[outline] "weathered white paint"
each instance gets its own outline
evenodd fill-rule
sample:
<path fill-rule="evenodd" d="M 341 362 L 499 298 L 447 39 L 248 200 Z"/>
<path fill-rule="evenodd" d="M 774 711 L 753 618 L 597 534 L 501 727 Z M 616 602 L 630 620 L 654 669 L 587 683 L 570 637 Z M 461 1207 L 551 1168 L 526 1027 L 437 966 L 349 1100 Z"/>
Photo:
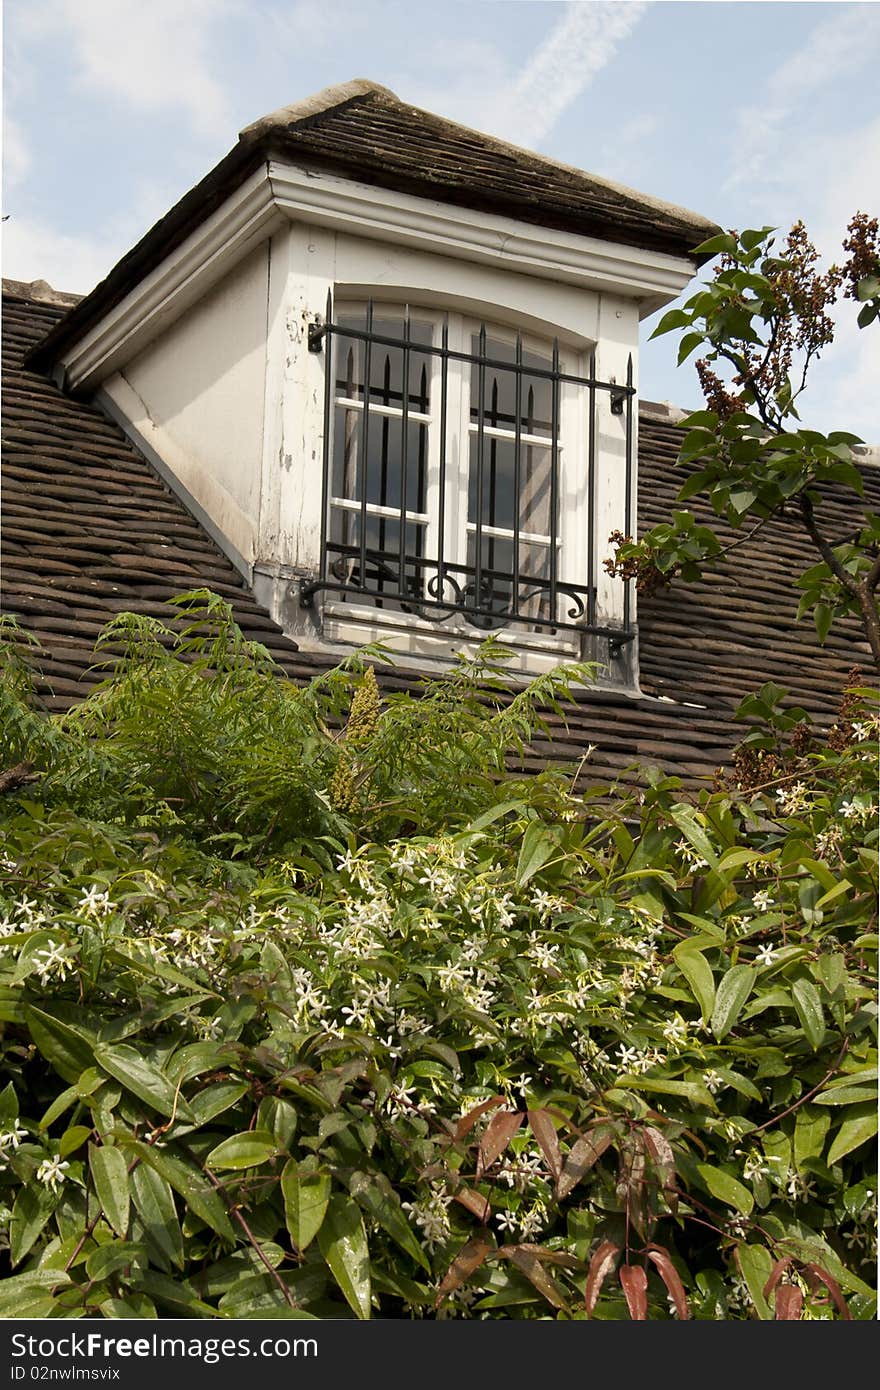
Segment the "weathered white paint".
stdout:
<path fill-rule="evenodd" d="M 266 328 L 269 255 L 267 245 L 257 249 L 187 313 L 104 385 L 106 392 L 238 552 L 249 563 L 254 560 L 259 514 L 267 351 Z"/>

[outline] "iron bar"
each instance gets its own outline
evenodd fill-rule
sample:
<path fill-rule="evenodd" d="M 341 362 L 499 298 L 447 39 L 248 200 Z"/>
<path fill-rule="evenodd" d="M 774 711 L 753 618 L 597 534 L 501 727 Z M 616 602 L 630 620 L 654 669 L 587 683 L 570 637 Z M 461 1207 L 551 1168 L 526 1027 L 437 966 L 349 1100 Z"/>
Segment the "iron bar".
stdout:
<path fill-rule="evenodd" d="M 371 390 L 373 300 L 369 299 L 367 306 L 366 316 L 367 334 L 365 341 L 362 427 L 361 432 L 361 465 L 360 486 L 361 496 L 359 547 L 359 586 L 362 591 L 366 591 L 365 577 L 366 571 L 367 537 L 367 480 L 369 457 L 369 413 Z"/>
<path fill-rule="evenodd" d="M 595 627 L 597 602 L 595 550 L 596 542 L 596 390 L 592 380 L 595 376 L 595 350 L 591 353 L 589 370 L 591 382 L 588 388 L 588 458 L 587 481 L 588 492 L 587 505 L 587 621 L 590 628 Z"/>
<path fill-rule="evenodd" d="M 515 432 L 514 455 L 514 516 L 512 558 L 513 579 L 512 584 L 511 605 L 514 611 L 518 611 L 519 601 L 520 539 L 522 490 L 521 485 L 521 425 L 522 403 L 522 335 L 518 331 L 516 340 L 515 359 Z"/>
<path fill-rule="evenodd" d="M 633 443 L 633 362 L 631 353 L 628 358 L 627 371 L 627 387 L 625 423 L 625 499 L 624 508 L 625 522 L 624 533 L 628 536 L 634 535 L 632 509 Z M 628 632 L 631 624 L 631 580 L 625 580 L 624 586 L 623 627 Z"/>
<path fill-rule="evenodd" d="M 484 402 L 486 365 L 485 360 L 486 334 L 485 324 L 481 324 L 479 335 L 480 354 L 478 372 L 477 459 L 475 554 L 474 579 L 474 603 L 479 605 L 482 595 L 482 532 L 484 449 Z"/>
<path fill-rule="evenodd" d="M 549 595 L 550 617 L 556 616 L 556 599 L 558 556 L 557 552 L 558 530 L 558 446 L 559 424 L 559 350 L 558 339 L 554 339 L 552 360 L 554 373 L 551 385 L 551 443 L 550 508 L 550 543 L 549 564 L 550 576 Z"/>
<path fill-rule="evenodd" d="M 448 385 L 448 313 L 444 318 L 441 339 L 441 383 L 439 408 L 440 413 L 439 460 L 438 540 L 438 598 L 442 599 L 444 587 L 444 569 L 446 498 L 447 393 Z"/>
<path fill-rule="evenodd" d="M 406 583 L 405 563 L 406 563 L 407 490 L 409 466 L 408 441 L 409 382 L 410 362 L 410 315 L 408 305 L 405 309 L 402 372 L 402 406 L 401 439 L 399 544 L 399 588 L 405 591 Z"/>

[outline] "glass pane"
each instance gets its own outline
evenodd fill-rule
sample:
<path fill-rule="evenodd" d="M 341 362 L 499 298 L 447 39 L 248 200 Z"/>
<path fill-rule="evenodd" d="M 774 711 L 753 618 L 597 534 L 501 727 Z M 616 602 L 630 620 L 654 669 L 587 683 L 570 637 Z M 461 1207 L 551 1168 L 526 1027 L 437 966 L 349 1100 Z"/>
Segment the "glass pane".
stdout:
<path fill-rule="evenodd" d="M 366 504 L 400 508 L 402 503 L 403 420 L 399 418 L 371 414 L 369 420 L 366 468 Z M 331 483 L 332 496 L 360 502 L 362 498 L 363 448 L 363 410 L 337 405 L 335 413 Z M 407 512 L 424 512 L 426 503 L 428 440 L 428 426 L 409 421 L 407 429 L 406 508 Z"/>
<path fill-rule="evenodd" d="M 481 520 L 484 525 L 514 530 L 518 521 L 520 531 L 550 536 L 550 481 L 552 456 L 550 448 L 520 445 L 519 507 L 516 507 L 515 442 L 483 436 L 483 478 Z M 471 433 L 470 448 L 468 503 L 468 521 L 476 524 L 479 469 L 478 464 L 479 436 Z"/>
<path fill-rule="evenodd" d="M 402 410 L 404 395 L 404 346 L 372 342 L 370 350 L 370 371 L 369 394 L 370 403 Z M 360 401 L 364 400 L 364 379 L 367 353 L 365 341 L 339 334 L 334 345 L 336 372 L 336 395 Z M 415 346 L 410 349 L 408 392 L 408 410 L 422 413 L 429 412 L 430 357 Z M 372 336 L 393 339 L 400 343 L 404 336 L 405 326 L 404 317 L 373 313 Z M 422 321 L 412 321 L 410 325 L 410 342 L 415 345 L 429 346 L 432 341 L 432 324 Z M 343 313 L 338 318 L 339 327 L 366 331 L 366 309 L 357 313 Z"/>
<path fill-rule="evenodd" d="M 496 362 L 512 364 L 509 369 L 484 366 L 483 403 L 483 425 L 512 430 L 516 428 L 516 392 L 515 345 L 487 335 L 484 357 Z M 551 439 L 552 435 L 552 383 L 548 378 L 535 376 L 528 371 L 529 367 L 550 371 L 552 367 L 552 357 L 523 349 L 519 408 L 520 432 Z M 480 383 L 480 366 L 476 362 L 471 365 L 471 422 L 476 423 L 479 417 Z M 480 355 L 480 341 L 478 333 L 471 337 L 471 351 L 474 356 Z"/>

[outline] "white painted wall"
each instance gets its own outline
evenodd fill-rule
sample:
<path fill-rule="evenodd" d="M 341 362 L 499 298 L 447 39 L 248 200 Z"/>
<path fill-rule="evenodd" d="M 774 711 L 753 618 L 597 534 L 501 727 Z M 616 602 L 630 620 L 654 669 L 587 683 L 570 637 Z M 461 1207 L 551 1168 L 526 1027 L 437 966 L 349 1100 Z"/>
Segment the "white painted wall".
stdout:
<path fill-rule="evenodd" d="M 153 450 L 246 564 L 251 564 L 256 554 L 260 504 L 267 349 L 267 304 L 270 246 L 266 241 L 104 385 L 106 395 Z"/>

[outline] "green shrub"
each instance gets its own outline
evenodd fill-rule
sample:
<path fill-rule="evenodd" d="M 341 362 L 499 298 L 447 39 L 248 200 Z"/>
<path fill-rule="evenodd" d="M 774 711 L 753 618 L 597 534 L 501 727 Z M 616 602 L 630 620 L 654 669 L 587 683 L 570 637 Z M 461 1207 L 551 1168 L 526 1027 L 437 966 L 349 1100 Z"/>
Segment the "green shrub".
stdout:
<path fill-rule="evenodd" d="M 742 787 L 685 797 L 676 780 L 656 776 L 641 797 L 572 794 L 572 776 L 505 777 L 505 757 L 523 751 L 544 706 L 558 704 L 585 669 L 557 673 L 511 701 L 503 684 L 497 644 L 416 696 L 379 697 L 364 657 L 300 689 L 281 679 L 211 595 L 188 595 L 182 629 L 120 618 L 104 641 L 124 648 L 111 680 L 72 714 L 56 720 L 34 714 L 13 643 L 3 697 L 2 768 L 28 761 L 34 777 L 0 796 L 0 1009 L 4 1090 L 0 1091 L 0 1226 L 8 1249 L 0 1315 L 691 1318 L 873 1318 L 876 1096 L 876 718 L 857 691 L 829 743 L 779 711 L 781 692 L 769 688 L 736 772 Z"/>

